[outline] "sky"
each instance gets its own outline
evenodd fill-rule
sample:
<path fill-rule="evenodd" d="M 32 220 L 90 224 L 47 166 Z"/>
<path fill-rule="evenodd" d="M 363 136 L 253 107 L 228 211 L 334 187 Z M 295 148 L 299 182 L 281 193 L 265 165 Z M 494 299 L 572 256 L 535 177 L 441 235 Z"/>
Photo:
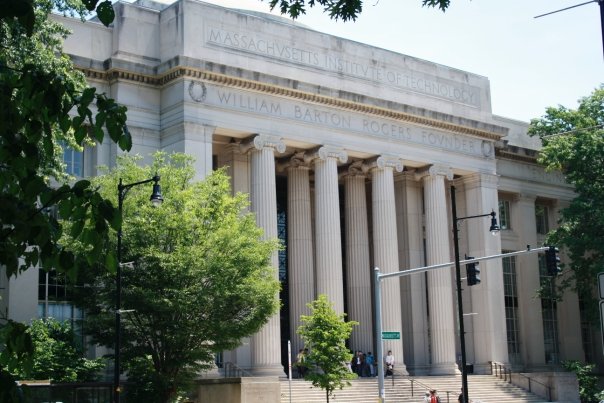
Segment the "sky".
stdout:
<path fill-rule="evenodd" d="M 604 81 L 604 57 L 599 5 L 595 2 L 536 19 L 535 16 L 583 3 L 589 0 L 451 0 L 450 8 L 446 12 L 421 6 L 421 0 L 364 0 L 362 12 L 355 21 L 333 21 L 322 10 L 315 7 L 296 20 L 315 30 L 488 77 L 490 82 L 492 110 L 494 114 L 526 122 L 544 115 L 546 107 L 562 105 L 569 108 L 576 108 L 581 97 L 588 95 Z M 268 2 L 259 0 L 202 0 L 229 7 L 269 12 Z"/>

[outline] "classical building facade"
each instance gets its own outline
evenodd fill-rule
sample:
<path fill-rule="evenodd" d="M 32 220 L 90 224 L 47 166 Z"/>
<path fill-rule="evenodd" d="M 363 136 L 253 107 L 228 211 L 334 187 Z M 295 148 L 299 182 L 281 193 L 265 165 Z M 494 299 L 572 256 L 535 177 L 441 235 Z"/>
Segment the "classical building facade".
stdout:
<path fill-rule="evenodd" d="M 556 223 L 558 210 L 574 196 L 561 175 L 546 173 L 535 163 L 540 142 L 526 136 L 527 124 L 492 114 L 489 80 L 482 76 L 318 32 L 282 18 L 188 0 L 166 4 L 140 0 L 134 4 L 117 3 L 114 26 L 56 17 L 75 32 L 65 43 L 65 50 L 94 86 L 128 107 L 128 125 L 134 141 L 132 152 L 147 156 L 157 150 L 184 152 L 195 156 L 198 180 L 217 167 L 228 167 L 234 192 L 249 193 L 251 208 L 268 238 L 280 237 L 287 247 L 272 262 L 282 283 L 283 310 L 237 350 L 223 353 L 222 359 L 258 374 L 282 374 L 287 360 L 287 340 L 291 340 L 293 355 L 303 345 L 296 333 L 300 315 L 309 313 L 305 304 L 326 293 L 336 310 L 359 322 L 349 343 L 352 350 L 375 351 L 372 274 L 374 266 L 386 273 L 453 261 L 450 191 L 455 185 L 458 217 L 497 212 L 502 230 L 496 238 L 489 233 L 489 217 L 460 222 L 460 253 L 478 257 L 542 245 L 545 232 Z M 537 253 L 481 262 L 481 284 L 463 289 L 466 337 L 468 360 L 478 373 L 488 372 L 491 361 L 506 363 L 523 370 L 545 370 L 567 359 L 594 360 L 602 355 L 598 336 L 582 318 L 579 299 L 570 292 L 561 303 L 536 297 L 536 289 L 548 278 Z M 458 371 L 460 352 L 454 270 L 449 268 L 383 281 L 383 330 L 401 332 L 401 339 L 384 340 L 384 349 L 393 351 L 399 369 L 412 374 L 452 374 Z M 20 321 L 49 313 L 49 307 L 66 305 L 49 295 L 49 279 L 33 270 L 2 285 L 9 314 Z M 80 164 L 80 176 L 96 175 L 98 165 L 112 165 L 119 150 L 107 142 L 70 159 Z"/>

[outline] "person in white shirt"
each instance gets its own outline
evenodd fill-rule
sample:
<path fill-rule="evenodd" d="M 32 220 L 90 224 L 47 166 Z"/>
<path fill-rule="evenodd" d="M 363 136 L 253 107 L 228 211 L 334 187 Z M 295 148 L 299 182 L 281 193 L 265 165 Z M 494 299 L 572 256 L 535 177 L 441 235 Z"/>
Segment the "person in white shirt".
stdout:
<path fill-rule="evenodd" d="M 384 360 L 385 364 L 386 372 L 385 376 L 392 375 L 393 375 L 393 371 L 395 360 L 391 350 L 389 350 Z"/>

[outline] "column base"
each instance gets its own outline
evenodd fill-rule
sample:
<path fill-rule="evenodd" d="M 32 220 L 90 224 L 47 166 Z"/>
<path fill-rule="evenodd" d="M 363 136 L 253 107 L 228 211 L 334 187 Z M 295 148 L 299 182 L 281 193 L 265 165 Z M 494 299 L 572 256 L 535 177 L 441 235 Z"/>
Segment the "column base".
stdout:
<path fill-rule="evenodd" d="M 282 365 L 273 365 L 254 367 L 245 370 L 250 373 L 252 376 L 257 377 L 276 376 L 282 378 L 286 378 L 287 376 Z"/>
<path fill-rule="evenodd" d="M 397 375 L 408 376 L 409 374 L 405 365 L 395 365 L 395 369 L 394 370 Z"/>
<path fill-rule="evenodd" d="M 440 364 L 433 364 L 431 367 L 430 371 L 430 375 L 451 375 L 460 374 L 461 372 L 458 368 L 456 363 L 444 363 Z"/>

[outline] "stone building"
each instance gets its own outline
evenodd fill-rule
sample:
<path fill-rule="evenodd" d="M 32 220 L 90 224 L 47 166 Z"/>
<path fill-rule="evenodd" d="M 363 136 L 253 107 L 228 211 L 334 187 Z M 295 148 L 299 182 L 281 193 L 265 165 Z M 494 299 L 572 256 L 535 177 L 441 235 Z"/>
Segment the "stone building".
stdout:
<path fill-rule="evenodd" d="M 360 323 L 349 342 L 352 350 L 375 351 L 372 275 L 375 266 L 385 273 L 453 261 L 450 189 L 455 185 L 458 217 L 496 212 L 502 230 L 496 238 L 489 233 L 489 217 L 460 222 L 460 253 L 478 257 L 543 245 L 544 234 L 557 222 L 558 209 L 574 197 L 561 175 L 546 172 L 535 163 L 540 141 L 526 136 L 527 124 L 492 114 L 489 81 L 486 77 L 318 32 L 283 18 L 188 0 L 168 4 L 139 0 L 134 3 L 117 3 L 114 26 L 56 17 L 75 32 L 65 43 L 65 50 L 94 86 L 128 107 L 128 121 L 134 144 L 132 152 L 146 156 L 158 149 L 195 155 L 198 180 L 217 167 L 228 166 L 233 190 L 249 193 L 253 212 L 267 237 L 281 237 L 287 248 L 272 260 L 282 284 L 283 310 L 237 350 L 222 353 L 222 359 L 257 374 L 282 374 L 287 360 L 287 340 L 291 340 L 294 353 L 303 346 L 296 333 L 300 315 L 307 313 L 306 303 L 325 293 L 337 309 Z M 487 373 L 493 360 L 527 371 L 547 370 L 568 359 L 595 360 L 602 355 L 599 336 L 582 318 L 578 297 L 570 292 L 561 303 L 534 297 L 546 273 L 542 256 L 529 254 L 481 263 L 481 284 L 463 289 L 465 317 L 467 356 L 476 373 Z M 460 355 L 454 269 L 443 269 L 383 282 L 383 330 L 401 332 L 401 339 L 384 340 L 384 350 L 392 350 L 400 369 L 411 374 L 452 374 L 457 371 Z M 2 280 L 3 302 L 12 318 L 24 321 L 39 315 L 78 315 L 52 279 L 33 270 L 9 282 Z M 108 143 L 65 156 L 69 168 L 78 176 L 96 175 L 98 165 L 112 165 L 118 152 L 114 144 Z"/>

